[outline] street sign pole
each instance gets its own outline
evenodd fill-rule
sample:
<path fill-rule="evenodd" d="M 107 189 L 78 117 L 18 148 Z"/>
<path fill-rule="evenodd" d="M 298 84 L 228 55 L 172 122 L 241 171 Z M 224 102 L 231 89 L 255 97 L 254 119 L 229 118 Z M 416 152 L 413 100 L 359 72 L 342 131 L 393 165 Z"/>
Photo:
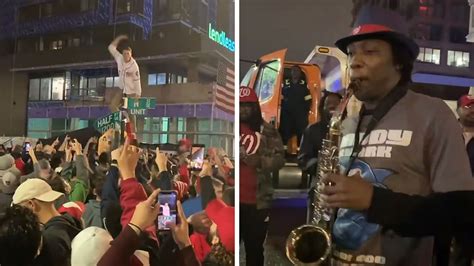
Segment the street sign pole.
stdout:
<path fill-rule="evenodd" d="M 141 98 L 123 98 L 124 100 L 123 108 L 125 108 L 128 115 L 129 120 L 130 124 L 133 120 L 133 132 L 136 136 L 138 130 L 136 129 L 137 119 L 138 116 L 145 116 L 146 114 L 146 110 L 153 109 L 157 108 L 156 107 L 156 98 L 143 97 Z M 125 130 L 126 125 L 122 125 L 122 137 L 126 128 Z"/>

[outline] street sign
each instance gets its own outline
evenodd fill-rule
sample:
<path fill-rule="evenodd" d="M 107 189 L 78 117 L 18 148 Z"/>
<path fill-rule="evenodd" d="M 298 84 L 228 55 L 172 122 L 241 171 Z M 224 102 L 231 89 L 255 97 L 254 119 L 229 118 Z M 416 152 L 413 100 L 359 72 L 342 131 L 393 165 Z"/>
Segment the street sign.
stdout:
<path fill-rule="evenodd" d="M 132 109 L 155 109 L 157 102 L 156 103 L 156 98 L 125 98 L 124 104 L 124 108 L 131 110 Z"/>
<path fill-rule="evenodd" d="M 146 110 L 149 109 L 155 109 L 157 103 L 156 98 L 125 98 L 124 101 L 124 108 L 128 109 L 130 115 L 145 115 Z"/>
<path fill-rule="evenodd" d="M 115 128 L 120 127 L 121 119 L 121 112 L 119 111 L 120 112 L 115 112 L 107 115 L 96 120 L 94 124 L 94 126 L 99 132 L 104 133 L 109 129 L 111 128 Z"/>

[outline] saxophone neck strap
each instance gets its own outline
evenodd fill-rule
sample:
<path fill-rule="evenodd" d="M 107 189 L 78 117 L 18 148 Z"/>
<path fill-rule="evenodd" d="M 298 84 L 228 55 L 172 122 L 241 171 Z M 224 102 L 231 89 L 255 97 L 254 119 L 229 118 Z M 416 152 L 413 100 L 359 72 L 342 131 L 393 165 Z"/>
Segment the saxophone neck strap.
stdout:
<path fill-rule="evenodd" d="M 370 121 L 361 140 L 359 142 L 360 130 L 361 125 L 364 115 L 371 111 L 366 110 L 364 104 L 360 109 L 357 127 L 355 133 L 353 149 L 349 162 L 347 166 L 345 175 L 347 176 L 355 160 L 358 156 L 362 148 L 362 142 L 367 138 L 370 133 L 398 101 L 405 96 L 408 90 L 408 86 L 397 86 L 384 97 L 378 104 L 374 110 Z"/>

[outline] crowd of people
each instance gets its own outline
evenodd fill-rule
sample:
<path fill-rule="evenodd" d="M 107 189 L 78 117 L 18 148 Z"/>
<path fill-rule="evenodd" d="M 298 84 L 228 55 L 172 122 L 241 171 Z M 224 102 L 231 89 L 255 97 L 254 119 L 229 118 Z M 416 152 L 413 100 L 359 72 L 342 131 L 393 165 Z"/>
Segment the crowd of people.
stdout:
<path fill-rule="evenodd" d="M 192 144 L 188 139 L 182 139 L 173 155 L 166 154 L 158 149 L 140 148 L 127 139 L 123 145 L 113 147 L 115 133 L 110 129 L 99 138 L 91 137 L 84 147 L 78 140 L 65 137 L 48 144 L 39 142 L 30 148 L 18 145 L 10 149 L 0 146 L 0 259 L 0 266 L 13 265 L 81 265 L 232 265 L 234 261 L 234 219 L 233 164 L 221 148 L 207 148 L 207 157 L 200 169 L 189 168 Z M 176 205 L 176 222 L 167 223 L 168 230 L 158 230 L 157 218 L 164 210 L 158 199 L 160 192 L 175 191 L 178 198 Z"/>

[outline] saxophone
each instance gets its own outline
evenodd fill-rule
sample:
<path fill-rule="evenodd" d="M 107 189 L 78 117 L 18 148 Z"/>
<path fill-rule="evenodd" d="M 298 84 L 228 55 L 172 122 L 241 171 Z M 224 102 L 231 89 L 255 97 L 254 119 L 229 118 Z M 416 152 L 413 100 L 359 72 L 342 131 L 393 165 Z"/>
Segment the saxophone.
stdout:
<path fill-rule="evenodd" d="M 286 254 L 288 259 L 295 265 L 320 265 L 327 262 L 332 249 L 332 244 L 331 235 L 334 213 L 332 209 L 323 208 L 321 204 L 321 200 L 319 196 L 324 186 L 332 184 L 324 184 L 321 180 L 323 176 L 332 173 L 339 174 L 339 147 L 341 139 L 342 121 L 348 102 L 352 95 L 354 86 L 357 86 L 355 81 L 348 86 L 347 92 L 340 105 L 333 115 L 328 126 L 329 130 L 326 138 L 323 140 L 321 149 L 318 156 L 317 175 L 313 185 L 311 189 L 309 214 L 308 223 L 292 230 L 286 241 Z"/>

